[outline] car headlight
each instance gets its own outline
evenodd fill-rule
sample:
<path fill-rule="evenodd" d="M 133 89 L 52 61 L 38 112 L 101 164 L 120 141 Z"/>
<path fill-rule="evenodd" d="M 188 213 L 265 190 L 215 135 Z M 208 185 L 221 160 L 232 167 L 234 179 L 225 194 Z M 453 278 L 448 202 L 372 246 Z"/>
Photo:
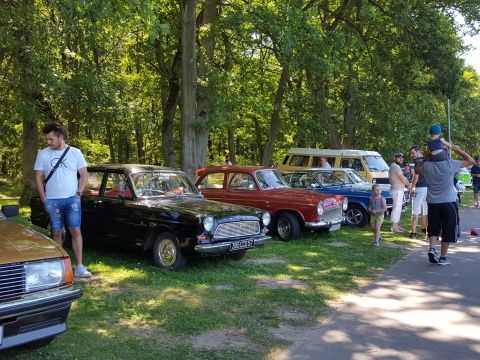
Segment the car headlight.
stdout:
<path fill-rule="evenodd" d="M 348 207 L 348 198 L 346 197 L 344 197 L 343 205 L 342 207 L 343 211 L 346 211 Z"/>
<path fill-rule="evenodd" d="M 324 212 L 323 203 L 321 200 L 317 206 L 317 213 L 320 217 Z"/>
<path fill-rule="evenodd" d="M 25 264 L 26 282 L 26 291 L 29 292 L 56 287 L 60 285 L 64 282 L 65 272 L 64 263 L 63 259 L 57 259 L 55 260 L 33 262 Z"/>
<path fill-rule="evenodd" d="M 269 213 L 270 212 L 264 212 L 262 215 L 261 220 L 262 218 L 262 222 L 264 226 L 268 226 L 269 225 L 271 221 L 271 217 Z"/>
<path fill-rule="evenodd" d="M 205 230 L 205 231 L 210 232 L 213 228 L 214 224 L 214 220 L 212 216 L 208 216 L 203 219 L 203 226 Z"/>

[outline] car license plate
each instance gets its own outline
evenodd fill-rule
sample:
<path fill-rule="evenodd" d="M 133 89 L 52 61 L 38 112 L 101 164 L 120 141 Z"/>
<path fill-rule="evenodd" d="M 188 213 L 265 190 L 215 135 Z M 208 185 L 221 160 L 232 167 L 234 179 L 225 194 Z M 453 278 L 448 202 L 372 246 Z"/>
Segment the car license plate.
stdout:
<path fill-rule="evenodd" d="M 332 225 L 329 229 L 330 232 L 335 231 L 340 229 L 341 225 L 342 224 L 334 224 L 336 225 Z"/>
<path fill-rule="evenodd" d="M 242 249 L 249 248 L 254 246 L 254 240 L 252 239 L 245 239 L 247 240 L 242 240 L 231 243 L 230 248 L 231 251 L 239 250 Z"/>

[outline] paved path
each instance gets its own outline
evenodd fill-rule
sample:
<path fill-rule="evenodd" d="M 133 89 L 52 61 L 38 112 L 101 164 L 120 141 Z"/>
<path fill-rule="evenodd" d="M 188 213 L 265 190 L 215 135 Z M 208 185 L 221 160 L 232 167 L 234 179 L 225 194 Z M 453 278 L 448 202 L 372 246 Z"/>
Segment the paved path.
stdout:
<path fill-rule="evenodd" d="M 471 227 L 480 227 L 480 209 L 467 208 L 461 212 L 462 239 L 449 251 L 452 264 L 444 267 L 428 263 L 425 245 L 411 252 L 406 258 L 395 265 L 377 280 L 362 289 L 359 293 L 345 298 L 340 309 L 333 314 L 327 322 L 307 332 L 301 341 L 294 344 L 284 353 L 278 357 L 283 359 L 350 360 L 388 359 L 415 360 L 443 359 L 462 360 L 480 359 L 480 237 L 469 236 Z"/>

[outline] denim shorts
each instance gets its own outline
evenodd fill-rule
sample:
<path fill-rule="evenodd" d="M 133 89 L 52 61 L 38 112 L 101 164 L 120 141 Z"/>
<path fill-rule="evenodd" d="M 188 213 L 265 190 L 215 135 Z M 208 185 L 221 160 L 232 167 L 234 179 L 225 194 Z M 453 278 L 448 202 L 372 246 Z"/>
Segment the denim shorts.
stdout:
<path fill-rule="evenodd" d="M 60 199 L 45 199 L 44 208 L 50 217 L 50 221 L 52 232 L 61 232 L 65 226 L 73 229 L 80 228 L 81 224 L 81 199 L 77 196 Z"/>

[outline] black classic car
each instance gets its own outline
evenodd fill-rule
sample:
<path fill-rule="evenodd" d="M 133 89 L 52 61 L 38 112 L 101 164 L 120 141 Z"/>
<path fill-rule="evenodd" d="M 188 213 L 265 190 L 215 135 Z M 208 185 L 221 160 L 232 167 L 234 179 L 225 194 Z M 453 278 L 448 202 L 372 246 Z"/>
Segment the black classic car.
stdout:
<path fill-rule="evenodd" d="M 110 246 L 140 248 L 145 251 L 152 250 L 154 263 L 158 266 L 177 271 L 182 269 L 187 263 L 188 258 L 197 255 L 223 255 L 238 260 L 243 257 L 247 249 L 263 246 L 270 237 L 266 235 L 270 219 L 269 213 L 258 209 L 227 204 L 206 200 L 196 189 L 184 173 L 174 169 L 156 166 L 127 164 L 125 165 L 106 165 L 88 167 L 89 181 L 82 195 L 82 231 L 86 243 L 105 242 Z M 30 202 L 32 223 L 42 227 L 48 227 L 49 221 L 38 196 L 34 196 Z"/>

